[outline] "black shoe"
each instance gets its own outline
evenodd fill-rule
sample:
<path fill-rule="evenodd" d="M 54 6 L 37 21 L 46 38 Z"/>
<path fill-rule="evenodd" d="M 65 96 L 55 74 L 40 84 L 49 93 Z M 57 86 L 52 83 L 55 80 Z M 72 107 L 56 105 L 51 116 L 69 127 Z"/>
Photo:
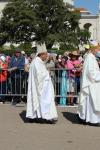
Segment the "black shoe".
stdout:
<path fill-rule="evenodd" d="M 45 120 L 45 123 L 48 124 L 56 124 L 57 120 L 51 119 L 53 120 Z"/>
<path fill-rule="evenodd" d="M 74 106 L 74 103 L 70 103 L 70 106 Z"/>
<path fill-rule="evenodd" d="M 43 124 L 44 123 L 44 119 L 40 118 L 38 118 L 30 119 L 29 117 L 28 122 L 31 123 L 36 123 Z"/>
<path fill-rule="evenodd" d="M 100 127 L 100 123 L 88 123 L 89 126 Z"/>
<path fill-rule="evenodd" d="M 30 123 L 34 123 L 34 119 L 30 119 L 29 117 L 28 122 Z"/>
<path fill-rule="evenodd" d="M 16 106 L 17 102 L 12 102 L 11 104 L 12 106 Z"/>
<path fill-rule="evenodd" d="M 82 120 L 77 114 L 78 122 L 78 123 L 83 125 L 87 125 L 88 124 L 84 121 L 86 120 Z"/>
<path fill-rule="evenodd" d="M 0 103 L 3 104 L 5 103 L 5 100 L 1 100 L 0 98 Z"/>
<path fill-rule="evenodd" d="M 26 97 L 22 97 L 21 100 L 23 102 L 26 104 L 27 102 L 27 98 Z"/>

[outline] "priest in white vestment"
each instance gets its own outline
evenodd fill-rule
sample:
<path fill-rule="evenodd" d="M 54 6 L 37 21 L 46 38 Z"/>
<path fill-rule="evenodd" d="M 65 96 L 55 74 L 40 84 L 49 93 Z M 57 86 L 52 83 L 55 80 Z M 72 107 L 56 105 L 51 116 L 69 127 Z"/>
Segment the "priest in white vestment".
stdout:
<path fill-rule="evenodd" d="M 94 47 L 93 49 L 92 47 L 85 58 L 84 64 L 83 66 L 82 79 L 81 84 L 80 99 L 78 108 L 78 112 L 79 118 L 85 121 L 85 122 L 95 124 L 100 123 L 100 71 L 98 63 L 95 56 L 97 52 L 97 47 Z"/>
<path fill-rule="evenodd" d="M 47 50 L 45 44 L 40 44 L 42 45 L 37 45 L 37 55 L 35 59 L 32 62 L 30 66 L 29 73 L 28 85 L 27 102 L 27 106 L 26 117 L 31 119 L 40 118 L 45 119 L 47 121 L 54 122 L 52 121 L 57 120 L 57 116 L 58 117 L 56 108 L 54 98 L 54 90 L 50 75 L 49 74 L 48 70 L 46 68 L 45 61 L 47 58 Z"/>

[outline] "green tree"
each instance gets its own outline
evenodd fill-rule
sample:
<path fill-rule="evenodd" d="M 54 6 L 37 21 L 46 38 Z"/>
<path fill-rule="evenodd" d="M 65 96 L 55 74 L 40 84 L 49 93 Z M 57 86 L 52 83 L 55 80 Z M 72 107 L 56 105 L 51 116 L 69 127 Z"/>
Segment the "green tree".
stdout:
<path fill-rule="evenodd" d="M 80 29 L 78 33 L 78 35 L 80 42 L 82 42 L 87 43 L 89 40 L 91 36 L 91 34 L 88 29 Z"/>
<path fill-rule="evenodd" d="M 65 6 L 65 5 L 62 0 L 9 0 L 9 2 L 5 9 L 3 11 L 3 15 L 0 22 L 0 42 L 1 44 L 6 42 L 4 41 L 6 41 L 14 43 L 22 43 L 36 41 L 40 42 L 44 42 L 45 41 L 49 48 L 50 48 L 55 41 L 62 42 L 66 45 L 70 45 L 75 46 L 77 45 L 77 38 L 78 21 L 80 17 L 78 13 L 70 11 L 69 6 Z"/>
<path fill-rule="evenodd" d="M 36 19 L 35 20 L 34 10 L 33 12 L 31 8 L 30 10 L 30 4 L 29 2 L 31 1 L 23 0 L 10 0 L 10 1 L 3 11 L 3 15 L 0 22 L 0 37 L 1 37 L 0 39 L 6 39 L 6 41 L 14 43 L 17 43 L 28 42 L 32 41 L 32 37 L 34 34 L 34 24 L 36 23 L 34 23 Z M 2 41 L 1 45 L 3 43 Z"/>

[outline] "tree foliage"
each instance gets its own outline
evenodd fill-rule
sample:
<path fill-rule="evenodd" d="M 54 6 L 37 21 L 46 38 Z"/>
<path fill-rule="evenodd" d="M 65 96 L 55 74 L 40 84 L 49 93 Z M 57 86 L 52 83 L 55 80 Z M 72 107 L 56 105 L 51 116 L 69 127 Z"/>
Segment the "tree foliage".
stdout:
<path fill-rule="evenodd" d="M 82 41 L 83 43 L 87 43 L 91 36 L 91 34 L 88 29 L 80 29 L 79 33 L 78 31 L 78 36 L 81 42 Z"/>
<path fill-rule="evenodd" d="M 0 44 L 4 44 L 5 42 L 20 43 L 30 42 L 34 41 L 43 42 L 45 41 L 47 43 L 48 47 L 51 47 L 55 40 L 56 41 L 63 43 L 62 42 L 66 45 L 68 45 L 77 46 L 78 42 L 78 35 L 77 33 L 79 28 L 78 23 L 80 16 L 78 13 L 69 10 L 68 6 L 66 6 L 63 2 L 63 0 L 9 0 L 9 2 L 3 11 L 3 14 L 0 23 Z"/>
<path fill-rule="evenodd" d="M 3 11 L 3 15 L 1 19 L 0 26 L 0 31 L 1 35 L 4 34 L 6 39 L 7 39 L 8 42 L 17 43 L 27 41 L 31 41 L 32 39 L 31 37 L 33 33 L 33 30 L 35 18 L 34 12 L 32 12 L 32 11 L 26 2 L 27 2 L 29 1 L 19 0 L 12 0 L 12 1 L 8 3 L 8 4 Z"/>

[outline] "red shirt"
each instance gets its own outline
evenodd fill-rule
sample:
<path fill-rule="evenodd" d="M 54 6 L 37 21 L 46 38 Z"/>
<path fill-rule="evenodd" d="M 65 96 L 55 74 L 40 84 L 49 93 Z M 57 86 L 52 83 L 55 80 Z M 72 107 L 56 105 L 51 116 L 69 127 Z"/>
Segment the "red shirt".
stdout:
<path fill-rule="evenodd" d="M 7 63 L 6 62 L 4 63 L 1 59 L 0 62 L 0 82 L 6 81 L 7 79 L 7 70 L 3 70 L 3 69 L 7 69 L 8 67 Z"/>

